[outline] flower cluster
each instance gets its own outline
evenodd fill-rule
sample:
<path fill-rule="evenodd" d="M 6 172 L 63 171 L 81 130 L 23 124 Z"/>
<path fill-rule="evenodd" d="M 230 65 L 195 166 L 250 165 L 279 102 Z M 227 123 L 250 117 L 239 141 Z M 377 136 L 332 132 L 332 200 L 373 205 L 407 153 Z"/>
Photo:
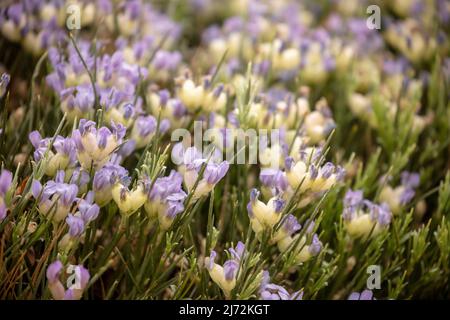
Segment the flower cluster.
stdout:
<path fill-rule="evenodd" d="M 344 208 L 342 214 L 347 231 L 352 236 L 357 237 L 375 235 L 382 231 L 383 229 L 387 228 L 391 221 L 392 217 L 392 213 L 387 203 L 383 203 L 379 205 L 363 198 L 363 192 L 359 190 L 354 191 L 350 190 L 345 194 L 344 201 Z"/>

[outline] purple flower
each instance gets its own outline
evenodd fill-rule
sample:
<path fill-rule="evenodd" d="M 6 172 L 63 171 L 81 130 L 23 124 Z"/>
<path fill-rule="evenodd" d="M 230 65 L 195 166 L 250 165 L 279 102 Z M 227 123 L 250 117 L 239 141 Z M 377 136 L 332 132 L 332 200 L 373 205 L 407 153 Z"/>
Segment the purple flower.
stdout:
<path fill-rule="evenodd" d="M 76 167 L 72 173 L 72 174 L 68 182 L 68 183 L 77 185 L 81 193 L 82 191 L 80 190 L 85 190 L 90 180 L 90 176 L 89 173 L 80 167 Z"/>
<path fill-rule="evenodd" d="M 69 212 L 70 208 L 74 201 L 78 192 L 78 187 L 74 184 L 68 184 L 64 183 L 64 171 L 58 171 L 55 180 L 49 180 L 43 187 L 37 179 L 33 181 L 31 190 L 34 197 L 38 201 L 38 205 L 42 214 L 47 215 L 54 213 L 53 218 L 56 222 L 62 221 L 66 217 Z"/>
<path fill-rule="evenodd" d="M 76 95 L 73 98 L 72 106 L 77 109 L 81 111 L 82 114 L 86 113 L 91 110 L 94 106 L 94 101 L 95 99 L 93 91 L 91 86 L 78 86 L 76 91 Z"/>
<path fill-rule="evenodd" d="M 155 133 L 157 125 L 157 121 L 154 117 L 149 115 L 150 116 L 141 116 L 137 118 L 134 124 L 131 135 L 136 142 L 136 147 L 139 148 L 143 147 L 148 144 Z"/>
<path fill-rule="evenodd" d="M 311 156 L 310 152 L 306 151 L 306 147 L 301 146 L 303 147 L 300 150 L 300 157 L 303 162 L 307 162 L 309 161 L 312 163 L 316 163 L 322 155 L 322 149 L 321 147 L 315 148 Z"/>
<path fill-rule="evenodd" d="M 3 73 L 0 78 L 0 98 L 2 98 L 5 94 L 10 81 L 10 75 L 6 73 Z"/>
<path fill-rule="evenodd" d="M 254 202 L 258 200 L 260 193 L 256 188 L 253 188 L 250 193 L 250 202 Z"/>
<path fill-rule="evenodd" d="M 361 204 L 363 200 L 363 192 L 360 190 L 353 191 L 351 189 L 347 191 L 344 198 L 344 206 L 347 207 L 355 207 L 361 205 Z"/>
<path fill-rule="evenodd" d="M 240 241 L 239 241 L 236 246 L 235 248 L 230 247 L 228 251 L 229 251 L 233 259 L 237 261 L 240 261 L 244 254 L 245 250 L 245 244 Z"/>
<path fill-rule="evenodd" d="M 167 201 L 166 211 L 165 214 L 167 218 L 172 219 L 173 219 L 180 213 L 184 210 L 184 206 L 182 201 L 169 201 L 171 200 Z"/>
<path fill-rule="evenodd" d="M 99 212 L 100 209 L 98 205 L 93 203 L 94 199 L 94 193 L 93 191 L 89 191 L 86 196 L 85 199 L 80 199 L 79 203 L 78 204 L 78 211 L 81 216 L 81 217 L 85 224 L 87 224 L 91 221 L 95 220 L 98 216 Z"/>
<path fill-rule="evenodd" d="M 0 197 L 5 197 L 6 194 L 11 186 L 12 182 L 13 175 L 12 174 L 10 171 L 3 169 L 2 170 L 0 174 Z"/>
<path fill-rule="evenodd" d="M 48 287 L 52 295 L 55 300 L 77 300 L 81 299 L 82 294 L 88 284 L 90 277 L 88 270 L 81 265 L 75 265 L 77 266 L 69 265 L 67 268 L 67 273 L 71 273 L 75 276 L 72 278 L 73 282 L 66 291 L 64 287 L 59 278 L 63 269 L 63 264 L 58 260 L 49 265 L 47 269 L 46 275 L 48 282 Z"/>
<path fill-rule="evenodd" d="M 285 202 L 281 199 L 278 198 L 274 200 L 274 210 L 276 213 L 280 213 L 282 210 L 285 204 Z"/>
<path fill-rule="evenodd" d="M 127 177 L 129 172 L 120 165 L 108 163 L 103 167 L 95 173 L 93 181 L 93 187 L 94 193 L 106 189 L 110 189 L 114 183 L 118 180 L 123 180 L 123 178 Z"/>
<path fill-rule="evenodd" d="M 290 236 L 301 229 L 301 226 L 297 219 L 291 214 L 290 214 L 286 216 L 283 221 L 282 226 L 284 233 Z"/>
<path fill-rule="evenodd" d="M 181 175 L 176 170 L 172 170 L 169 175 L 170 176 L 157 178 L 151 190 L 149 190 L 149 200 L 151 201 L 160 200 L 164 201 L 170 196 L 174 194 L 180 194 L 186 196 L 184 192 L 181 187 L 183 179 Z"/>
<path fill-rule="evenodd" d="M 226 161 L 221 162 L 223 163 L 218 164 L 212 163 L 208 163 L 205 169 L 203 177 L 207 182 L 209 184 L 213 185 L 220 181 L 226 174 L 229 168 L 229 163 Z"/>
<path fill-rule="evenodd" d="M 69 235 L 72 237 L 78 237 L 82 235 L 85 229 L 85 223 L 82 217 L 70 214 L 69 214 L 66 219 L 66 223 L 68 224 L 69 228 Z"/>
<path fill-rule="evenodd" d="M 310 180 L 314 180 L 318 177 L 319 173 L 319 171 L 315 165 L 313 164 L 312 163 L 309 167 L 309 178 Z"/>
<path fill-rule="evenodd" d="M 309 245 L 308 249 L 311 255 L 315 256 L 316 255 L 320 252 L 322 248 L 322 244 L 317 235 L 318 234 L 314 234 L 312 240 L 311 244 Z"/>
<path fill-rule="evenodd" d="M 126 128 L 122 125 L 111 122 L 111 126 L 112 130 L 106 127 L 101 127 L 97 129 L 95 122 L 81 118 L 79 125 L 79 129 L 73 131 L 72 136 L 75 142 L 77 149 L 77 153 L 78 159 L 83 168 L 89 170 L 93 164 L 98 169 L 108 162 L 116 148 L 121 144 L 126 132 Z"/>
<path fill-rule="evenodd" d="M 62 263 L 58 260 L 49 265 L 47 269 L 46 274 L 47 279 L 50 283 L 54 283 L 58 281 L 59 281 L 59 277 L 63 267 Z"/>
<path fill-rule="evenodd" d="M 211 271 L 213 268 L 215 261 L 215 259 L 217 255 L 216 251 L 212 250 L 210 254 L 209 259 L 206 264 L 207 265 L 205 265 L 207 269 Z"/>
<path fill-rule="evenodd" d="M 387 225 L 391 222 L 392 214 L 389 207 L 387 203 L 382 203 L 381 205 L 377 205 L 373 204 L 370 208 L 370 216 L 372 220 L 373 221 L 377 220 L 380 225 Z"/>
<path fill-rule="evenodd" d="M 7 212 L 7 208 L 4 202 L 3 203 L 3 199 L 0 198 L 0 222 L 6 218 Z"/>
<path fill-rule="evenodd" d="M 327 162 L 321 167 L 320 172 L 322 178 L 327 179 L 332 175 L 335 170 L 335 166 L 330 162 Z"/>
<path fill-rule="evenodd" d="M 270 276 L 268 271 L 263 271 L 263 279 L 259 291 L 261 301 L 262 300 L 302 300 L 303 295 L 303 291 L 298 291 L 292 294 L 291 294 L 282 286 L 270 283 Z"/>
<path fill-rule="evenodd" d="M 254 69 L 255 73 L 256 73 L 262 76 L 266 76 L 269 71 L 271 67 L 271 61 L 266 59 L 264 60 L 257 64 L 256 63 Z"/>
<path fill-rule="evenodd" d="M 265 286 L 263 290 L 260 291 L 260 296 L 261 300 L 302 300 L 303 294 L 303 292 L 299 291 L 292 294 L 288 294 L 290 293 L 283 287 L 275 284 L 270 283 Z"/>
<path fill-rule="evenodd" d="M 127 186 L 129 182 L 128 179 L 129 179 L 127 170 L 121 166 L 117 164 L 108 163 L 95 173 L 93 181 L 93 190 L 95 195 L 95 199 L 96 203 L 100 206 L 104 206 L 112 200 L 111 187 L 119 180 L 123 185 Z"/>
<path fill-rule="evenodd" d="M 285 163 L 285 167 L 287 171 L 290 171 L 295 164 L 295 159 L 294 161 L 293 157 L 288 156 L 287 158 L 286 156 Z"/>
<path fill-rule="evenodd" d="M 126 94 L 120 91 L 113 87 L 111 89 L 103 90 L 100 93 L 100 105 L 105 107 L 106 112 L 107 111 L 112 108 L 114 108 L 120 105 L 120 103 L 124 102 L 126 98 Z"/>
<path fill-rule="evenodd" d="M 376 221 L 379 225 L 384 226 L 390 224 L 392 218 L 392 214 L 389 207 L 387 203 L 383 203 L 379 205 L 372 202 L 363 198 L 363 192 L 360 190 L 354 191 L 348 190 L 344 198 L 344 202 L 343 217 L 345 221 L 350 221 L 356 218 L 358 214 L 358 210 L 363 210 L 368 211 L 371 221 Z"/>
<path fill-rule="evenodd" d="M 407 204 L 412 200 L 415 195 L 415 190 L 408 188 L 401 193 L 400 198 L 400 202 L 402 205 L 406 205 Z"/>
<path fill-rule="evenodd" d="M 53 144 L 53 149 L 50 149 L 51 152 L 56 151 L 56 154 L 68 159 L 68 165 L 73 165 L 76 160 L 76 149 L 74 140 L 70 138 L 66 138 L 59 135 L 55 137 Z M 35 149 L 34 156 L 35 161 L 40 161 L 48 149 L 51 142 L 54 138 L 42 138 L 38 131 L 32 131 L 29 135 L 29 139 Z M 57 164 L 61 165 L 60 160 Z M 57 169 L 65 169 L 63 168 L 54 168 Z M 51 166 L 51 160 L 49 164 Z"/>
<path fill-rule="evenodd" d="M 159 70 L 162 70 L 173 71 L 177 68 L 180 63 L 182 59 L 182 57 L 180 53 L 176 51 L 174 52 L 170 52 L 162 50 L 159 50 L 155 55 L 155 56 L 152 62 L 153 67 Z"/>
<path fill-rule="evenodd" d="M 11 186 L 13 177 L 11 172 L 7 170 L 3 169 L 2 170 L 0 174 L 0 222 L 4 219 L 5 219 L 7 212 L 8 209 L 5 202 L 5 197 L 7 193 Z"/>
<path fill-rule="evenodd" d="M 245 247 L 242 242 L 238 242 L 236 248 L 229 248 L 228 252 L 229 252 L 232 258 L 224 262 L 223 268 L 219 266 L 215 263 L 215 259 L 218 254 L 213 250 L 211 251 L 210 256 L 205 258 L 205 266 L 207 270 L 208 270 L 213 281 L 217 283 L 225 293 L 226 296 L 229 296 L 236 284 L 236 280 L 237 274 L 239 270 L 240 265 L 240 261 L 245 251 Z"/>
<path fill-rule="evenodd" d="M 405 171 L 401 173 L 401 183 L 404 187 L 409 188 L 416 188 L 419 186 L 420 182 L 420 175 L 417 173 L 413 173 L 406 171 Z"/>
<path fill-rule="evenodd" d="M 363 192 L 359 190 L 353 192 L 350 188 L 345 194 L 343 204 L 344 202 L 343 214 L 342 214 L 344 220 L 349 221 L 353 220 L 356 216 L 356 211 L 362 206 L 363 202 Z"/>
<path fill-rule="evenodd" d="M 401 173 L 401 183 L 404 188 L 404 190 L 400 196 L 400 202 L 403 206 L 404 205 L 410 202 L 415 195 L 415 189 L 419 186 L 420 182 L 420 175 L 417 173 L 412 173 L 405 171 Z"/>
<path fill-rule="evenodd" d="M 383 61 L 383 71 L 389 75 L 402 74 L 407 70 L 408 66 L 408 61 L 404 58 L 403 57 L 395 60 L 387 60 Z"/>
<path fill-rule="evenodd" d="M 223 266 L 225 278 L 226 280 L 230 281 L 234 278 L 236 277 L 237 272 L 239 268 L 239 263 L 235 260 L 227 260 L 224 264 Z"/>
<path fill-rule="evenodd" d="M 347 300 L 377 300 L 373 297 L 373 293 L 371 290 L 365 289 L 367 290 L 363 290 L 360 294 L 359 292 L 354 292 L 350 294 Z"/>
<path fill-rule="evenodd" d="M 288 182 L 284 172 L 280 170 L 276 169 L 269 168 L 265 168 L 261 170 L 260 175 L 260 179 L 263 186 L 273 189 L 275 192 L 275 194 L 286 191 L 288 187 Z"/>
<path fill-rule="evenodd" d="M 171 224 L 176 215 L 184 210 L 184 201 L 187 195 L 182 189 L 181 185 L 183 180 L 182 175 L 172 169 L 169 175 L 170 176 L 157 178 L 152 187 L 151 181 L 147 179 L 144 184 L 148 194 L 148 200 L 144 207 L 150 217 L 158 216 L 162 228 L 167 229 Z M 149 189 L 151 185 L 151 191 Z"/>
<path fill-rule="evenodd" d="M 229 163 L 225 161 L 219 163 L 213 162 L 219 158 L 219 151 L 210 158 L 204 158 L 200 152 L 194 147 L 189 147 L 184 152 L 182 144 L 177 144 L 172 152 L 172 158 L 179 163 L 180 158 L 182 157 L 184 166 L 186 167 L 184 174 L 184 181 L 189 191 L 192 190 L 198 178 L 198 176 L 203 164 L 207 163 L 202 178 L 199 182 L 195 191 L 195 197 L 197 198 L 209 193 L 212 189 L 226 174 L 229 168 Z"/>

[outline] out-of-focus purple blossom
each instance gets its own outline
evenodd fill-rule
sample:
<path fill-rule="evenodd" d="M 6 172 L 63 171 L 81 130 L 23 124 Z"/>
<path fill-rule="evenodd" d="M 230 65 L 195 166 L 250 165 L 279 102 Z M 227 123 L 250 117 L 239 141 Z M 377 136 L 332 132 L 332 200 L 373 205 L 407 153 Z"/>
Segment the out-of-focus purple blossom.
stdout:
<path fill-rule="evenodd" d="M 13 175 L 12 174 L 10 171 L 3 169 L 2 168 L 0 175 L 0 197 L 5 197 L 6 194 L 11 186 L 12 182 Z"/>
<path fill-rule="evenodd" d="M 156 131 L 157 125 L 157 121 L 154 117 L 149 115 L 150 116 L 141 116 L 137 118 L 134 124 L 131 135 L 133 140 L 134 139 L 136 143 L 136 147 L 139 148 L 143 147 L 148 144 L 151 140 Z"/>
<path fill-rule="evenodd" d="M 114 108 L 118 106 L 128 98 L 126 94 L 124 92 L 120 91 L 113 87 L 113 88 L 108 89 L 100 91 L 100 105 L 104 107 L 107 112 L 110 108 Z"/>
<path fill-rule="evenodd" d="M 404 74 L 409 66 L 409 65 L 408 61 L 404 58 L 402 57 L 395 60 L 384 60 L 383 63 L 383 71 L 389 75 L 402 74 Z"/>
<path fill-rule="evenodd" d="M 392 217 L 392 213 L 389 207 L 385 202 L 379 205 L 372 202 L 363 198 L 363 194 L 361 190 L 354 191 L 350 189 L 346 193 L 344 200 L 343 218 L 347 221 L 350 221 L 356 218 L 359 210 L 365 210 L 370 216 L 370 220 L 378 222 L 382 227 L 390 224 Z"/>
<path fill-rule="evenodd" d="M 360 190 L 352 191 L 354 190 L 348 190 L 345 195 L 344 200 L 344 206 L 349 207 L 353 207 L 358 206 L 362 203 L 363 199 L 363 192 Z"/>
<path fill-rule="evenodd" d="M 11 186 L 13 177 L 11 172 L 7 170 L 3 169 L 2 168 L 0 175 L 0 222 L 5 219 L 7 212 L 8 209 L 6 204 L 5 197 Z"/>
<path fill-rule="evenodd" d="M 152 62 L 153 67 L 158 70 L 163 70 L 172 71 L 176 70 L 176 69 L 182 60 L 182 56 L 181 55 L 178 51 L 172 52 L 161 50 L 159 50 L 155 55 L 155 56 Z"/>
<path fill-rule="evenodd" d="M 373 297 L 373 293 L 371 290 L 365 289 L 367 290 L 363 290 L 360 294 L 359 292 L 354 292 L 350 294 L 347 300 L 377 300 Z"/>
<path fill-rule="evenodd" d="M 222 35 L 221 29 L 216 25 L 212 25 L 204 30 L 202 36 L 202 41 L 207 44 L 216 39 L 220 38 Z"/>
<path fill-rule="evenodd" d="M 93 109 L 94 105 L 95 98 L 94 93 L 90 85 L 80 85 L 73 90 L 71 94 L 65 94 L 65 98 L 62 104 L 64 111 L 69 112 L 78 112 L 75 114 L 86 114 Z"/>
<path fill-rule="evenodd" d="M 3 73 L 0 78 L 0 98 L 2 98 L 5 94 L 10 81 L 10 75 L 6 73 Z"/>
<path fill-rule="evenodd" d="M 419 186 L 420 182 L 420 175 L 417 173 L 412 173 L 405 171 L 401 173 L 401 183 L 404 188 L 404 190 L 401 195 L 400 198 L 400 203 L 403 205 L 409 203 L 414 196 L 415 194 L 415 189 Z"/>
<path fill-rule="evenodd" d="M 260 299 L 263 300 L 302 300 L 303 295 L 303 291 L 298 291 L 291 294 L 282 286 L 270 283 L 270 276 L 268 271 L 263 271 L 263 279 L 259 291 Z"/>
<path fill-rule="evenodd" d="M 269 168 L 265 168 L 261 170 L 260 175 L 260 179 L 263 186 L 273 189 L 276 191 L 275 193 L 283 192 L 286 191 L 289 185 L 286 177 L 284 172 L 280 170 L 276 169 Z"/>
<path fill-rule="evenodd" d="M 322 149 L 321 147 L 315 148 L 312 152 L 312 154 L 306 151 L 306 147 L 302 147 L 299 152 L 301 160 L 305 162 L 309 161 L 312 163 L 316 163 L 319 158 L 321 157 L 322 153 Z"/>
<path fill-rule="evenodd" d="M 377 205 L 373 204 L 370 208 L 370 214 L 372 221 L 376 220 L 381 225 L 387 225 L 391 222 L 392 214 L 389 207 L 386 203 L 382 203 L 381 205 Z"/>

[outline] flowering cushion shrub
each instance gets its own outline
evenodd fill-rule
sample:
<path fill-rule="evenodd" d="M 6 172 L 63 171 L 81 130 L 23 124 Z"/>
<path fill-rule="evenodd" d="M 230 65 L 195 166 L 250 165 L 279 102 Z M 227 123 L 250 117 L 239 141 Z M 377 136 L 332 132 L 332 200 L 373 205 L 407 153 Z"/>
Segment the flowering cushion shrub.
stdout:
<path fill-rule="evenodd" d="M 393 0 L 374 5 L 364 0 L 322 2 L 285 0 L 175 1 L 111 0 L 83 1 L 24 0 L 1 6 L 0 17 L 0 299 L 272 299 L 276 300 L 331 299 L 369 300 L 450 297 L 450 109 L 449 98 L 450 68 L 449 47 L 450 5 L 445 1 Z"/>

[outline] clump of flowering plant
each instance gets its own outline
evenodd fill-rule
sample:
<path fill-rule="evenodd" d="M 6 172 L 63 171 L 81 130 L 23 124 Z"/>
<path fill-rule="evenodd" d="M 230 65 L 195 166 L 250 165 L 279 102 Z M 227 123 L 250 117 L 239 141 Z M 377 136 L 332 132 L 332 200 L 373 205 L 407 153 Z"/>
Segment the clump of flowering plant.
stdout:
<path fill-rule="evenodd" d="M 366 13 L 369 1 L 275 1 L 271 0 L 154 2 L 139 0 L 75 1 L 47 0 L 10 2 L 0 8 L 0 256 L 0 299 L 267 299 L 271 300 L 336 299 L 349 300 L 447 298 L 450 292 L 450 196 L 449 149 L 450 111 L 449 94 L 450 70 L 449 47 L 450 8 L 445 1 L 379 1 L 382 25 L 369 28 Z M 376 288 L 368 286 L 368 267 L 381 271 Z M 71 8 L 80 13 L 79 20 L 66 10 Z"/>

